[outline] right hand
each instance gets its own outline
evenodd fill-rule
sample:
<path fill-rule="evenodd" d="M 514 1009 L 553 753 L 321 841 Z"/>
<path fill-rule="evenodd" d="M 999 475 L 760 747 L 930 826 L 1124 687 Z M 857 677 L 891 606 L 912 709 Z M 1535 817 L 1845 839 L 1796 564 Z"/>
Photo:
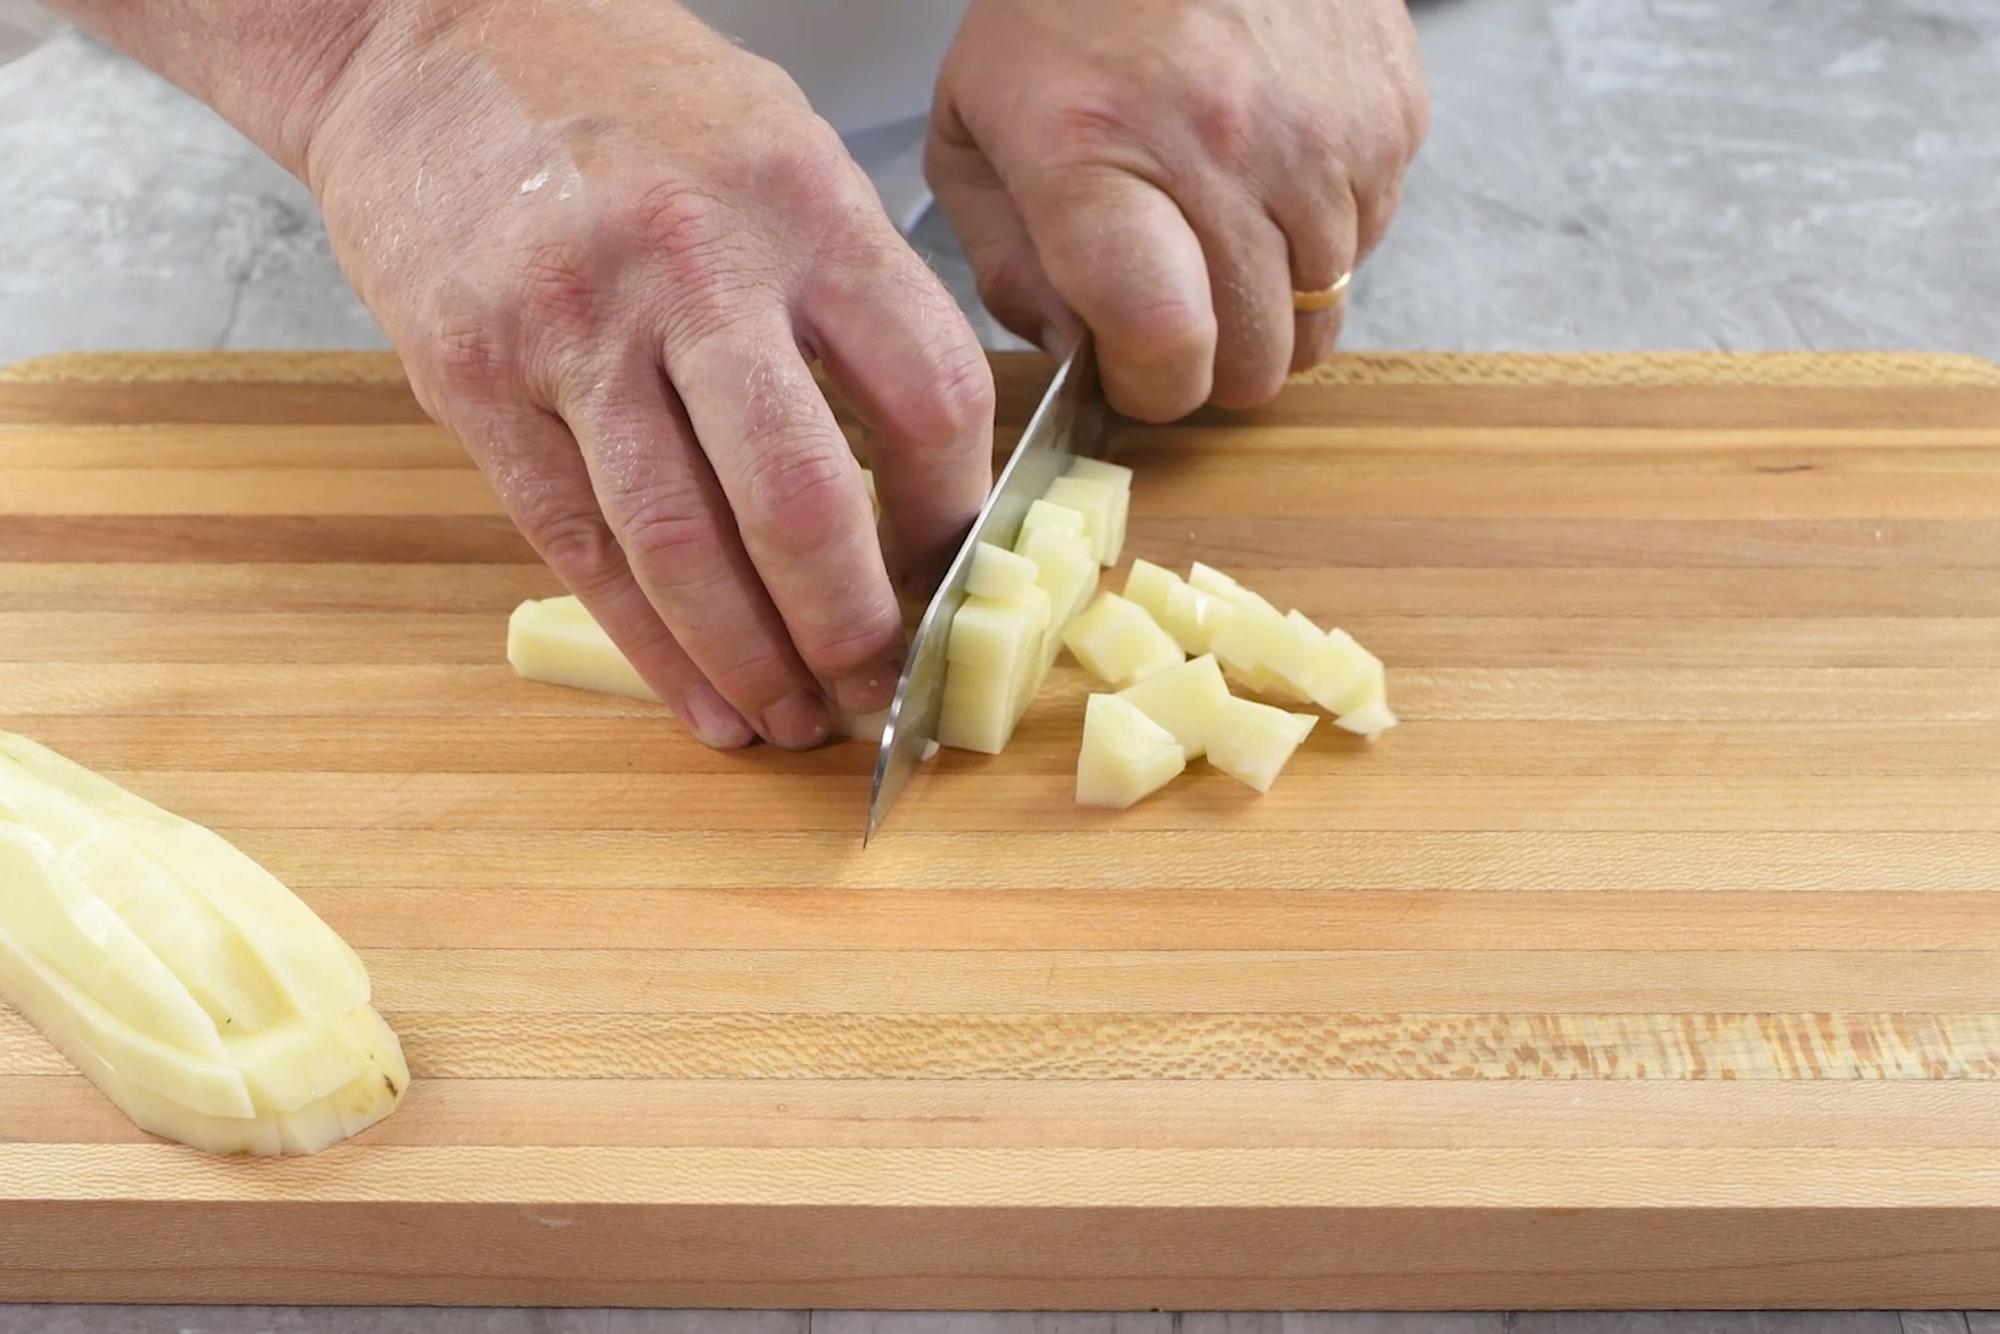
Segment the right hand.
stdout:
<path fill-rule="evenodd" d="M 422 406 L 461 439 L 528 540 L 696 735 L 716 747 L 746 745 L 754 734 L 795 749 L 824 741 L 834 723 L 829 703 L 859 714 L 888 704 L 904 647 L 895 585 L 934 577 L 962 536 L 991 484 L 992 377 L 978 343 L 948 293 L 885 219 L 870 183 L 780 69 L 731 45 L 671 4 L 523 5 L 500 0 L 398 6 L 359 49 L 311 138 L 306 165 L 343 267 L 402 355 Z M 869 430 L 885 533 L 879 545 L 859 469 L 808 367 L 817 357 Z"/>

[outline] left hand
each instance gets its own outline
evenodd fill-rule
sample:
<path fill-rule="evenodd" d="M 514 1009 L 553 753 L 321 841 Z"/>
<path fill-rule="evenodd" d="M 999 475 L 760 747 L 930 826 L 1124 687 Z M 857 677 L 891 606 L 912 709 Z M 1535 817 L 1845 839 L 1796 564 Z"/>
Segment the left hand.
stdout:
<path fill-rule="evenodd" d="M 1079 320 L 1095 334 L 1108 397 L 1125 414 L 1169 421 L 1207 402 L 1250 407 L 1274 396 L 1288 372 L 1323 361 L 1338 335 L 1340 311 L 1295 314 L 1292 292 L 1327 289 L 1378 242 L 1399 202 L 1402 176 L 1428 128 L 1428 103 L 1405 0 L 974 0 L 941 73 L 925 163 L 933 188 L 965 246 L 989 309 L 1014 332 L 1051 349 L 1073 338 Z"/>

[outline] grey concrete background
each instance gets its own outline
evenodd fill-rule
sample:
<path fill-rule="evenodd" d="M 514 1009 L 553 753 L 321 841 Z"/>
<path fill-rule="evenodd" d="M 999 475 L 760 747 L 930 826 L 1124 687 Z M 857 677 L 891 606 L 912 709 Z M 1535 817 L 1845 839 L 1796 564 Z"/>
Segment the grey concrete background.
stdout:
<path fill-rule="evenodd" d="M 1456 348 L 1902 348 L 2000 352 L 2000 0 L 1416 0 L 1436 108 L 1434 136 L 1412 175 L 1400 224 L 1358 281 L 1349 328 L 1350 346 Z M 308 194 L 217 119 L 146 73 L 71 34 L 0 70 L 0 362 L 45 351 L 116 347 L 375 347 L 382 337 L 339 278 Z M 946 229 L 932 218 L 916 239 L 963 294 L 969 285 Z"/>
<path fill-rule="evenodd" d="M 1417 0 L 1436 108 L 1434 137 L 1412 175 L 1402 222 L 1356 284 L 1350 346 L 1458 348 L 1910 348 L 2000 354 L 2000 0 Z M 144 72 L 72 34 L 0 70 L 0 361 L 43 352 L 118 347 L 376 347 L 381 335 L 341 282 L 308 195 L 215 118 Z M 0 1334 L 345 1334 L 420 1330 L 457 1334 L 1519 1334 L 2000 1334 L 2000 1315 L 1973 1313 L 1306 1315 L 915 1315 L 0 1307 Z M 931 220 L 916 239 L 961 293 L 969 286 L 947 231 Z"/>

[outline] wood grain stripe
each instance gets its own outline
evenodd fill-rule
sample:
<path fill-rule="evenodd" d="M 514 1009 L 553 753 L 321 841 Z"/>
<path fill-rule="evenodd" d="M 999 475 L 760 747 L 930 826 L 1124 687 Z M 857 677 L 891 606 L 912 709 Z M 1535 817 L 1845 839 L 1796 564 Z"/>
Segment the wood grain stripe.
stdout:
<path fill-rule="evenodd" d="M 1154 1148 L 1549 1149 L 1631 1148 L 1802 1149 L 2000 1149 L 2000 1124 L 1991 1087 L 1972 1081 L 1461 1081 L 1045 1081 L 581 1080 L 429 1079 L 413 1084 L 404 1112 L 368 1132 L 367 1146 L 545 1145 L 548 1123 L 562 1123 L 565 1143 L 584 1146 L 1128 1148 L 1134 1125 L 1143 1125 Z M 150 1141 L 80 1077 L 0 1076 L 0 1143 L 138 1144 Z"/>
<path fill-rule="evenodd" d="M 1707 675 L 1738 668 L 2000 668 L 2000 617 L 1892 618 L 1719 618 L 1397 617 L 1364 615 L 1341 618 L 1343 626 L 1399 669 L 1543 667 L 1671 669 Z M 70 610 L 0 611 L 0 662 L 287 664 L 493 664 L 502 652 L 506 608 L 475 612 L 304 613 L 192 611 L 163 622 L 157 611 L 101 612 Z M 1334 618 L 1314 607 L 1309 613 L 1326 622 Z"/>
<path fill-rule="evenodd" d="M 923 799 L 897 811 L 898 828 L 907 832 L 995 831 L 1072 825 L 1080 829 L 1201 830 L 1222 821 L 1244 835 L 1260 831 L 1601 831 L 2000 832 L 2000 776 L 1879 777 L 1863 788 L 1850 777 L 1516 777 L 1498 794 L 1490 777 L 1405 774 L 1372 761 L 1363 782 L 1338 753 L 1311 755 L 1270 792 L 1254 801 L 1221 782 L 1183 782 L 1115 818 L 1078 811 L 1066 773 L 994 773 L 970 785 L 931 784 Z M 486 775 L 414 773 L 363 780 L 338 772 L 113 771 L 110 776 L 191 820 L 231 828 L 571 831 L 689 828 L 750 832 L 768 829 L 771 780 L 755 773 L 716 773 L 695 792 L 668 790 L 651 774 Z M 850 834 L 855 826 L 858 780 L 845 773 L 791 777 L 781 787 L 788 828 Z"/>
<path fill-rule="evenodd" d="M 781 773 L 753 754 L 718 754 L 696 744 L 660 709 L 627 717 L 511 717 L 503 728 L 477 729 L 456 718 L 406 717 L 364 726 L 344 717 L 146 715 L 141 725 L 126 717 L 0 713 L 0 727 L 29 735 L 94 767 L 124 771 L 298 770 L 380 775 L 383 785 L 416 772 L 680 775 L 700 776 L 767 774 L 779 799 L 794 782 L 836 775 L 859 779 L 864 793 L 873 755 L 866 743 L 849 742 L 786 758 Z M 1452 775 L 1471 778 L 1579 777 L 1655 779 L 1733 773 L 1771 778 L 1900 778 L 1975 781 L 2000 776 L 2000 724 L 1885 718 L 1865 722 L 1701 723 L 1518 721 L 1446 722 L 1408 721 L 1394 732 L 1394 744 L 1369 747 L 1322 727 L 1293 762 L 1295 776 L 1319 772 L 1376 775 Z M 1026 719 L 1007 752 L 1004 773 L 1017 776 L 1074 774 L 1077 740 L 1073 712 L 1039 708 Z M 936 760 L 938 774 L 994 774 L 1004 769 L 981 757 L 946 752 Z"/>
<path fill-rule="evenodd" d="M 1392 668 L 1390 699 L 1408 721 L 1530 721 L 1827 722 L 1909 718 L 1935 721 L 2000 722 L 2000 672 L 1971 668 L 1741 668 L 1710 674 L 1659 668 L 1522 668 Z M 506 665 L 193 663 L 0 663 L 0 700 L 20 715 L 339 716 L 382 718 L 625 718 L 658 714 L 657 705 L 522 681 Z M 1053 675 L 1034 705 L 1033 716 L 1061 718 L 1072 726 L 1093 683 L 1080 669 L 1066 668 Z"/>
<path fill-rule="evenodd" d="M 1537 950 L 1766 952 L 1777 941 L 1790 950 L 2000 951 L 2000 900 L 1991 892 L 1537 892 L 1268 890 L 1259 888 L 1172 890 L 785 890 L 547 889 L 498 884 L 456 889 L 411 883 L 369 888 L 301 885 L 310 904 L 355 945 L 439 949 L 619 949 L 637 941 L 668 941 L 680 949 L 1201 950 Z"/>
<path fill-rule="evenodd" d="M 399 1011 L 559 1015 L 785 1014 L 1012 1015 L 1117 1012 L 1129 1015 L 1180 1013 L 1231 1014 L 1494 1012 L 1585 1015 L 1622 1005 L 1656 1016 L 1738 1011 L 1815 1012 L 1844 1006 L 1867 1012 L 1913 1011 L 1937 1015 L 2000 1015 L 2000 952 L 1893 952 L 1489 951 L 1042 951 L 745 951 L 634 948 L 615 950 L 371 950 L 364 954 L 381 1006 Z"/>
<path fill-rule="evenodd" d="M 2000 888 L 2000 834 L 1743 832 L 1724 837 L 1695 833 L 1262 833 L 1251 856 L 1242 838 L 1226 831 L 1132 832 L 1106 828 L 1081 841 L 1066 831 L 993 833 L 979 840 L 890 829 L 864 853 L 858 835 L 767 832 L 755 837 L 707 831 L 578 833 L 558 840 L 510 831 L 219 830 L 292 884 L 350 887 L 511 885 L 526 888 L 763 889 L 767 888 L 1196 889 L 1249 886 L 1266 889 L 1458 889 L 1525 891 L 1641 890 L 1988 891 Z"/>
<path fill-rule="evenodd" d="M 2000 618 L 2000 581 L 1959 570 L 1890 569 L 1454 568 L 1321 568 L 1241 566 L 1236 575 L 1284 607 L 1296 606 L 1323 620 L 1344 623 L 1359 618 L 1459 619 L 1475 618 L 1699 620 L 1707 627 L 1729 618 Z M 304 613 L 439 613 L 505 615 L 519 600 L 561 592 L 555 577 L 533 564 L 107 563 L 0 563 L 0 612 L 152 613 L 169 603 L 177 614 Z M 1111 587 L 1122 587 L 1123 573 L 1108 576 Z"/>

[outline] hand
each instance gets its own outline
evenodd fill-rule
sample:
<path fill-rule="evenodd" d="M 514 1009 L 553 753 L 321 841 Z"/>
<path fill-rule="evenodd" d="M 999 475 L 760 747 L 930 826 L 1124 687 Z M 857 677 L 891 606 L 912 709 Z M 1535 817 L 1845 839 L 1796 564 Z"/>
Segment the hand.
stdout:
<path fill-rule="evenodd" d="M 311 138 L 305 165 L 345 269 L 402 354 L 421 403 L 464 443 L 527 538 L 687 724 L 709 744 L 811 746 L 829 735 L 832 703 L 856 713 L 887 705 L 900 666 L 903 628 L 889 568 L 913 582 L 941 568 L 989 488 L 993 387 L 983 352 L 950 297 L 884 217 L 871 185 L 783 72 L 722 40 L 671 4 L 540 5 L 467 0 L 385 9 L 402 30 L 379 29 L 359 48 Z M 869 429 L 889 557 L 886 564 L 858 467 L 808 367 L 817 357 Z"/>
<path fill-rule="evenodd" d="M 1130 416 L 1169 421 L 1203 404 L 1250 407 L 1275 395 L 1287 372 L 1323 361 L 1337 337 L 1340 311 L 1295 316 L 1291 293 L 1329 288 L 1378 242 L 1398 204 L 1403 173 L 1428 128 L 1428 104 L 1404 0 L 974 0 L 941 74 L 927 154 L 927 174 L 968 252 L 989 309 L 1014 332 L 1050 348 L 1069 340 L 1079 319 L 1094 332 L 1110 400 Z"/>

